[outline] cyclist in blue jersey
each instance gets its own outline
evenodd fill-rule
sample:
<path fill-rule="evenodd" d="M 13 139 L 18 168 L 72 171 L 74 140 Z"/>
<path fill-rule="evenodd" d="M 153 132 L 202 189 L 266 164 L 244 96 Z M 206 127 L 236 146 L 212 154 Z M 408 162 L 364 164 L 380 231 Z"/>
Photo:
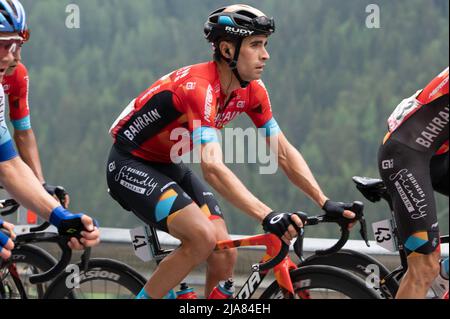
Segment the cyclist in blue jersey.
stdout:
<path fill-rule="evenodd" d="M 84 214 L 73 214 L 62 207 L 56 199 L 49 195 L 29 167 L 19 157 L 13 145 L 9 131 L 5 121 L 5 98 L 2 84 L 0 86 L 0 182 L 7 191 L 22 205 L 38 213 L 52 224 L 57 227 L 60 234 L 69 235 L 68 231 L 74 229 L 78 231 L 69 234 L 78 237 L 72 237 L 68 245 L 73 249 L 83 249 L 88 246 L 93 246 L 99 243 L 99 232 L 95 222 L 92 218 Z M 26 26 L 25 11 L 18 0 L 0 0 L 0 83 L 14 58 L 13 54 L 24 39 L 20 36 Z M 15 237 L 12 224 L 0 220 L 0 257 L 5 259 L 9 258 L 14 245 L 11 239 Z"/>

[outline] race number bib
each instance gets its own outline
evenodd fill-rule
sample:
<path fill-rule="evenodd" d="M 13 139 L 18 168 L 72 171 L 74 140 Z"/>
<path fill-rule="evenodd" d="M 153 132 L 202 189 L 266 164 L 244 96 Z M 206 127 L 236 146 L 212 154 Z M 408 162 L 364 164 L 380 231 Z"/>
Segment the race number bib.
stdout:
<path fill-rule="evenodd" d="M 136 256 L 140 259 L 145 262 L 149 261 L 153 259 L 152 247 L 149 241 L 149 234 L 145 226 L 141 226 L 130 230 L 131 241 Z"/>
<path fill-rule="evenodd" d="M 396 108 L 393 113 L 389 116 L 388 123 L 389 131 L 392 132 L 398 128 L 406 118 L 416 110 L 420 108 L 423 105 L 415 98 L 420 94 L 422 90 L 418 90 L 414 95 L 408 98 L 403 100 Z"/>
<path fill-rule="evenodd" d="M 391 218 L 386 220 L 383 220 L 372 224 L 372 228 L 377 245 L 386 249 L 392 252 L 396 252 L 398 249 L 397 241 L 393 232 L 393 227 L 391 222 Z"/>

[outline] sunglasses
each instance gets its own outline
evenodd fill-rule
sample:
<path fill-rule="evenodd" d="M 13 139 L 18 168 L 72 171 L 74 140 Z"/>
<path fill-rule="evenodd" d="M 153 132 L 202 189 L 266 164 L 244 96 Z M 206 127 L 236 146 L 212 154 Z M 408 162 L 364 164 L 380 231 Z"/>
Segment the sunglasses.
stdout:
<path fill-rule="evenodd" d="M 22 40 L 2 40 L 0 37 L 0 49 L 6 51 L 10 53 L 14 53 L 22 44 Z"/>
<path fill-rule="evenodd" d="M 273 18 L 269 18 L 266 16 L 261 16 L 254 18 L 250 18 L 244 15 L 236 14 L 229 14 L 217 13 L 216 16 L 221 17 L 226 16 L 233 21 L 234 24 L 238 26 L 242 26 L 257 30 L 264 33 L 273 33 L 275 30 L 275 23 Z"/>
<path fill-rule="evenodd" d="M 252 25 L 257 29 L 273 33 L 275 30 L 275 23 L 273 18 L 269 18 L 265 16 L 259 16 L 261 17 L 257 17 L 251 20 Z"/>

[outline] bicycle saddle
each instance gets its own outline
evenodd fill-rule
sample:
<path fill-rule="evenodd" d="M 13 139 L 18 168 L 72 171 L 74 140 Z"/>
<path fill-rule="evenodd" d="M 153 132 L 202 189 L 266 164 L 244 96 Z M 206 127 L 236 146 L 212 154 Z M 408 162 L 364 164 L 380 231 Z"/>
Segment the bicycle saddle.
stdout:
<path fill-rule="evenodd" d="M 386 187 L 384 183 L 381 179 L 377 179 L 365 177 L 355 176 L 352 178 L 355 183 L 358 189 L 368 200 L 372 202 L 376 202 L 383 198 L 387 195 L 386 191 Z"/>

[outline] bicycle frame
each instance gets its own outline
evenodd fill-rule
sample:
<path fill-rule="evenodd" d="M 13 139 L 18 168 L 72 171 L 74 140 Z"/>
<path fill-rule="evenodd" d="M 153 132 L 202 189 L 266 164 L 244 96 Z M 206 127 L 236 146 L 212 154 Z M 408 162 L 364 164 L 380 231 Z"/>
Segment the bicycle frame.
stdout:
<path fill-rule="evenodd" d="M 262 259 L 262 263 L 273 258 L 278 254 L 281 248 L 281 241 L 275 234 L 267 234 L 257 235 L 241 239 L 219 241 L 216 245 L 215 251 L 240 247 L 257 246 L 266 246 L 266 254 Z M 280 287 L 288 293 L 294 296 L 294 289 L 289 272 L 297 268 L 296 264 L 291 260 L 289 256 L 286 256 L 280 263 L 273 268 L 275 277 Z M 258 271 L 254 265 L 253 267 L 254 271 L 250 276 L 237 294 L 235 299 L 247 299 L 251 298 L 256 290 L 260 285 L 267 274 L 270 270 L 262 271 Z"/>
<path fill-rule="evenodd" d="M 248 246 L 266 246 L 266 253 L 259 264 L 254 264 L 252 267 L 253 272 L 236 295 L 236 299 L 247 299 L 251 298 L 271 268 L 273 268 L 275 277 L 279 286 L 286 297 L 293 297 L 295 293 L 290 274 L 290 272 L 299 268 L 290 258 L 288 254 L 290 248 L 275 235 L 270 233 L 266 233 L 235 240 L 225 240 L 217 242 L 215 251 Z M 337 223 L 341 228 L 341 237 L 337 243 L 331 248 L 321 251 L 322 254 L 330 254 L 341 249 L 348 239 L 349 234 L 348 225 L 351 221 L 345 218 L 341 218 L 331 217 L 324 215 L 309 217 L 304 213 L 300 212 L 297 213 L 302 220 L 305 226 L 316 225 L 320 223 Z M 152 226 L 146 225 L 146 235 L 151 251 L 151 253 L 157 264 L 169 254 L 173 251 L 173 249 L 165 250 L 161 248 L 156 229 Z M 361 224 L 361 235 L 367 243 L 367 239 L 365 222 L 363 214 L 363 204 L 360 202 L 353 202 L 350 209 L 355 212 L 356 218 Z M 301 256 L 302 244 L 293 247 L 297 256 Z M 308 297 L 307 293 L 302 292 L 300 293 L 306 300 Z M 303 232 L 301 232 L 298 237 L 303 239 Z M 300 242 L 298 238 L 296 242 Z"/>

